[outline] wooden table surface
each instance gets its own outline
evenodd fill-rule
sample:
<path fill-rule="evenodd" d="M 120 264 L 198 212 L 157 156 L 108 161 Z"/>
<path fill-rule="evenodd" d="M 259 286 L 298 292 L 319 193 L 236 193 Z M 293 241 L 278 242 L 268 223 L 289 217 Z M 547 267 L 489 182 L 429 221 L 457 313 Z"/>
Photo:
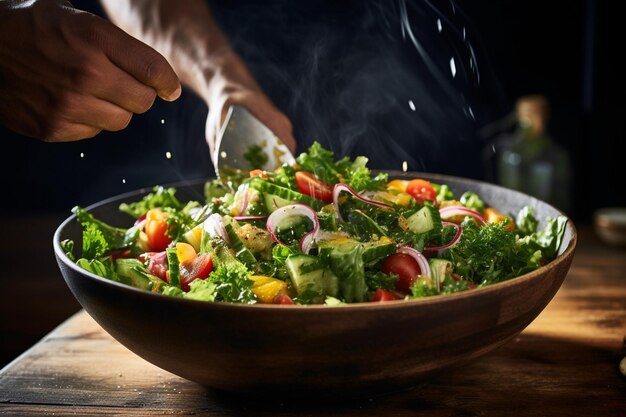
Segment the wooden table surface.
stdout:
<path fill-rule="evenodd" d="M 331 403 L 317 400 L 288 402 L 281 391 L 266 399 L 243 398 L 212 391 L 162 370 L 138 357 L 115 341 L 83 311 L 77 313 L 26 352 L 0 371 L 0 415 L 111 415 L 196 414 L 223 416 L 279 416 L 286 415 L 309 416 L 403 416 L 425 414 L 436 416 L 626 416 L 626 377 L 620 373 L 619 364 L 626 355 L 626 251 L 600 245 L 590 233 L 581 233 L 573 264 L 559 292 L 540 316 L 514 340 L 474 362 L 438 376 L 410 390 L 379 397 Z"/>

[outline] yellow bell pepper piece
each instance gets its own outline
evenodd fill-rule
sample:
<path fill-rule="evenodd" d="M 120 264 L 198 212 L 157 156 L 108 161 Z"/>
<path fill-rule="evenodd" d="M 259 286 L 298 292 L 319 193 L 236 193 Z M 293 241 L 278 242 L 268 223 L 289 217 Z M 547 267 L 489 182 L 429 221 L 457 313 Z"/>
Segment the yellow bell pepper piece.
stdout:
<path fill-rule="evenodd" d="M 396 179 L 387 183 L 386 187 L 390 190 L 393 190 L 401 192 L 405 192 L 408 182 L 409 181 Z"/>
<path fill-rule="evenodd" d="M 254 282 L 251 289 L 256 296 L 260 303 L 272 303 L 278 295 L 285 292 L 287 288 L 287 282 L 272 277 L 262 276 L 256 276 L 254 275 L 249 278 Z"/>
<path fill-rule="evenodd" d="M 176 245 L 176 253 L 180 264 L 187 264 L 194 260 L 197 256 L 196 252 L 193 246 L 190 244 L 182 242 L 178 242 Z"/>
<path fill-rule="evenodd" d="M 508 223 L 506 223 L 505 228 L 510 231 L 514 231 L 515 227 L 514 221 L 513 221 L 512 217 L 505 215 L 493 208 L 489 207 L 485 209 L 484 216 L 487 222 L 494 223 L 504 222 L 508 220 Z"/>

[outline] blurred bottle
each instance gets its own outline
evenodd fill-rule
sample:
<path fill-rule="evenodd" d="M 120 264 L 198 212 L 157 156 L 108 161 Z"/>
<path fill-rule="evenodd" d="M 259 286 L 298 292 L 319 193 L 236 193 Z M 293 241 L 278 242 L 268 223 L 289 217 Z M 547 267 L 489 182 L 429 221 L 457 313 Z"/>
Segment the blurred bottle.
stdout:
<path fill-rule="evenodd" d="M 553 205 L 565 213 L 569 213 L 571 209 L 571 166 L 569 156 L 565 149 L 556 143 L 547 131 L 547 123 L 549 118 L 550 106 L 546 97 L 541 95 L 531 95 L 518 98 L 516 105 L 517 129 L 507 140 L 500 143 L 496 152 L 496 179 L 498 183 L 506 187 L 521 191 Z"/>

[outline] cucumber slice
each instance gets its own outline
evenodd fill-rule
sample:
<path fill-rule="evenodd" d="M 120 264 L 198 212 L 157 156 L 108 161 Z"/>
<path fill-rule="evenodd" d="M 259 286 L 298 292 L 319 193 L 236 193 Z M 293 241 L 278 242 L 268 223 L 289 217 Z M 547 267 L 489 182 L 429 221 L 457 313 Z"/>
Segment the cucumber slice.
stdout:
<path fill-rule="evenodd" d="M 337 276 L 327 269 L 322 267 L 316 268 L 315 265 L 320 265 L 318 258 L 308 255 L 292 255 L 287 258 L 285 265 L 295 290 L 300 295 L 309 289 L 319 294 L 314 301 L 322 303 L 326 295 L 333 296 L 337 296 L 339 289 L 339 284 Z"/>
<path fill-rule="evenodd" d="M 438 210 L 435 206 L 426 205 L 408 218 L 407 223 L 408 229 L 414 233 L 421 234 L 441 229 L 441 218 Z"/>
<path fill-rule="evenodd" d="M 161 292 L 164 285 L 166 285 L 166 282 L 155 276 L 147 272 L 143 264 L 138 259 L 128 259 L 120 258 L 115 261 L 115 269 L 117 274 L 126 278 L 128 283 L 137 288 L 157 292 Z"/>
<path fill-rule="evenodd" d="M 330 253 L 329 258 L 331 270 L 339 278 L 339 282 L 342 295 L 346 302 L 360 302 L 364 301 L 367 288 L 365 280 L 365 274 L 363 256 L 363 248 L 362 243 L 347 239 L 345 241 L 335 246 Z"/>
<path fill-rule="evenodd" d="M 240 225 L 233 219 L 227 216 L 224 216 L 224 221 L 226 232 L 230 241 L 230 246 L 233 250 L 237 259 L 247 266 L 251 266 L 256 263 L 256 259 L 252 253 L 243 243 L 236 232 L 236 228 Z"/>
<path fill-rule="evenodd" d="M 429 265 L 431 272 L 431 277 L 436 286 L 438 290 L 441 290 L 441 287 L 446 277 L 450 275 L 453 269 L 453 265 L 449 260 L 437 258 L 431 258 L 429 261 Z"/>
<path fill-rule="evenodd" d="M 363 262 L 367 265 L 372 265 L 396 252 L 397 249 L 395 244 L 390 240 L 385 238 L 378 241 L 372 241 L 363 243 Z"/>
<path fill-rule="evenodd" d="M 309 196 L 275 184 L 269 181 L 257 177 L 250 180 L 250 187 L 259 191 L 264 194 L 265 202 L 268 210 L 271 211 L 288 204 L 299 203 L 305 204 L 315 209 L 316 211 L 321 209 L 325 203 L 320 200 L 318 200 Z"/>

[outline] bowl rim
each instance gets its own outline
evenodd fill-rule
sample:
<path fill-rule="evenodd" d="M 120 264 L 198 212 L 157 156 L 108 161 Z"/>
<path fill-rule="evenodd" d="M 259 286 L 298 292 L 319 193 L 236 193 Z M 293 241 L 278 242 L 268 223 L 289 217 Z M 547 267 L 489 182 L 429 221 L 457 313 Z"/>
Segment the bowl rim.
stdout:
<path fill-rule="evenodd" d="M 505 288 L 520 285 L 524 282 L 530 281 L 552 269 L 571 256 L 577 244 L 577 229 L 571 218 L 558 209 L 546 202 L 524 193 L 492 183 L 475 179 L 444 174 L 410 171 L 383 170 L 393 176 L 410 176 L 414 178 L 421 175 L 438 180 L 449 180 L 465 182 L 499 188 L 507 192 L 517 193 L 547 205 L 559 213 L 567 217 L 567 224 L 571 231 L 571 238 L 566 248 L 553 260 L 537 269 L 511 279 L 481 287 L 449 294 L 442 294 L 422 298 L 395 300 L 387 302 L 363 302 L 342 304 L 335 306 L 330 306 L 323 304 L 303 305 L 248 304 L 230 303 L 218 301 L 210 302 L 170 296 L 140 289 L 102 277 L 85 270 L 69 259 L 61 247 L 61 233 L 71 222 L 76 221 L 76 214 L 73 213 L 58 226 L 53 236 L 53 248 L 58 260 L 76 272 L 107 286 L 130 292 L 143 297 L 153 297 L 172 303 L 181 303 L 197 307 L 204 306 L 222 309 L 248 309 L 265 310 L 274 312 L 282 310 L 292 312 L 297 311 L 334 310 L 343 311 L 411 308 L 415 306 L 444 303 L 448 300 L 459 300 L 482 295 L 487 295 Z M 89 211 L 101 206 L 129 197 L 144 194 L 153 190 L 154 185 L 115 195 L 87 206 L 85 210 Z M 162 184 L 163 187 L 188 187 L 201 184 L 215 177 L 206 177 L 179 181 Z"/>

